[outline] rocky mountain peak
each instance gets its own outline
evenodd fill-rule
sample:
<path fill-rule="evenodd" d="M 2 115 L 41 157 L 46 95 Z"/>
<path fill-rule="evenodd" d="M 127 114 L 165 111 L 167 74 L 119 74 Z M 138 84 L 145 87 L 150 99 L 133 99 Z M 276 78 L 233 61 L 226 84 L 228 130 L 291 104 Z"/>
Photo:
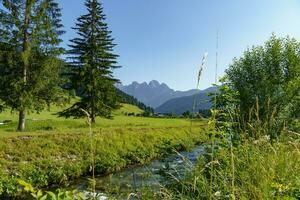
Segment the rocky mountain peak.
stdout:
<path fill-rule="evenodd" d="M 180 91 L 175 91 L 168 86 L 168 85 L 164 83 L 160 83 L 160 82 L 156 80 L 153 80 L 148 83 L 144 82 L 143 83 L 139 83 L 135 81 L 128 85 L 124 85 L 121 87 L 115 86 L 124 92 L 136 98 L 140 101 L 147 105 L 152 107 L 155 108 L 159 106 L 169 100 L 173 98 L 174 98 L 191 95 L 195 94 L 198 90 Z"/>

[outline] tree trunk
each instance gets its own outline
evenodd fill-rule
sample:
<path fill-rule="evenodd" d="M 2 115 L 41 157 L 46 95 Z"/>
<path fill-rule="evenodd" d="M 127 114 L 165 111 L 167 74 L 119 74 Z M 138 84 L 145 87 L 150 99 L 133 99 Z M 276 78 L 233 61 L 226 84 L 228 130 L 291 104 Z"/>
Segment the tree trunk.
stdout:
<path fill-rule="evenodd" d="M 31 7 L 33 3 L 33 2 L 28 0 L 26 1 L 25 14 L 24 21 L 23 40 L 23 47 L 22 52 L 23 53 L 22 60 L 23 58 L 22 74 L 24 89 L 27 84 L 27 74 L 29 59 L 30 48 L 29 45 L 29 35 L 28 31 L 30 23 L 30 17 Z M 25 106 L 22 101 L 21 104 L 21 108 L 19 112 L 19 122 L 18 131 L 23 131 L 25 128 Z M 22 95 L 21 93 L 20 96 Z"/>
<path fill-rule="evenodd" d="M 94 93 L 92 96 L 91 102 L 92 101 L 91 105 L 92 103 L 91 108 L 91 114 L 90 119 L 91 117 L 91 123 L 94 124 L 95 124 L 95 102 Z"/>
<path fill-rule="evenodd" d="M 18 131 L 23 131 L 25 128 L 25 111 L 20 111 L 19 114 L 19 118 Z"/>
<path fill-rule="evenodd" d="M 91 119 L 92 124 L 95 124 L 96 120 L 95 122 L 95 115 L 94 117 L 92 114 Z"/>
<path fill-rule="evenodd" d="M 94 104 L 94 98 L 92 98 L 92 105 L 90 117 L 92 125 L 93 124 L 95 123 L 95 117 Z"/>

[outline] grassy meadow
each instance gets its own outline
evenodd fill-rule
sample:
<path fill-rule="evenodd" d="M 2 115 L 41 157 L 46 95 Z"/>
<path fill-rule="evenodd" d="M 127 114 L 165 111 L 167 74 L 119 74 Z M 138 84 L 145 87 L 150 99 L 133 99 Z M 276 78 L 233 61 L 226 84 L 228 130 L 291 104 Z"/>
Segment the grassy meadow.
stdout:
<path fill-rule="evenodd" d="M 89 135 L 89 128 L 84 119 L 71 119 L 57 118 L 54 114 L 61 108 L 55 107 L 49 112 L 45 111 L 40 114 L 32 114 L 28 115 L 26 131 L 21 133 L 15 131 L 16 127 L 16 116 L 8 112 L 1 114 L 1 120 L 12 120 L 12 122 L 0 127 L 0 197 L 5 198 L 21 195 L 21 187 L 18 183 L 19 178 L 38 188 L 43 188 L 52 185 L 66 185 L 71 180 L 83 176 L 90 175 L 91 159 L 90 148 L 91 138 Z M 134 112 L 138 114 L 142 111 L 136 107 L 126 104 L 119 110 L 114 112 L 113 119 L 107 119 L 97 118 L 97 122 L 93 126 L 93 142 L 95 145 L 95 169 L 97 175 L 111 173 L 131 165 L 142 164 L 169 153 L 172 153 L 174 149 L 179 150 L 183 150 L 190 149 L 196 145 L 205 141 L 205 134 L 207 127 L 205 121 L 196 121 L 191 125 L 190 121 L 185 119 L 167 119 L 134 117 L 125 116 L 124 113 Z"/>
<path fill-rule="evenodd" d="M 19 136 L 23 134 L 28 135 L 55 134 L 68 134 L 83 133 L 88 131 L 88 126 L 86 123 L 86 119 L 76 119 L 70 118 L 66 119 L 57 117 L 56 113 L 64 108 L 62 107 L 52 106 L 50 111 L 46 111 L 39 113 L 29 113 L 26 120 L 27 126 L 25 131 L 21 133 L 16 131 L 18 117 L 16 113 L 12 113 L 8 111 L 4 112 L 0 114 L 0 122 L 6 120 L 11 120 L 12 122 L 0 126 L 0 137 Z M 131 113 L 140 114 L 144 112 L 135 106 L 127 104 L 123 104 L 121 108 L 113 112 L 112 119 L 98 118 L 95 124 L 93 125 L 94 131 L 98 131 L 101 129 L 109 130 L 121 128 L 156 128 L 161 128 L 190 126 L 190 122 L 188 120 L 180 119 L 169 119 L 149 118 L 129 116 L 125 116 L 125 113 Z"/>

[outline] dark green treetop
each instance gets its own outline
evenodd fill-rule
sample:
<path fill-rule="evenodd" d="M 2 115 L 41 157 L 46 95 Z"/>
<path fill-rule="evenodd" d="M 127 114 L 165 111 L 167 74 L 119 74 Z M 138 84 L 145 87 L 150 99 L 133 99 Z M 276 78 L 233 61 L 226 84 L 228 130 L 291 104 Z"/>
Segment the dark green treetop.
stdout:
<path fill-rule="evenodd" d="M 105 16 L 101 4 L 96 0 L 88 0 L 84 3 L 87 9 L 87 14 L 83 15 L 77 19 L 75 29 L 77 32 L 78 37 L 72 39 L 69 52 L 69 73 L 67 74 L 70 79 L 69 88 L 76 91 L 79 91 L 80 101 L 76 102 L 73 106 L 59 113 L 60 116 L 70 117 L 74 117 L 76 118 L 85 116 L 81 109 L 83 109 L 88 112 L 93 122 L 95 122 L 95 117 L 97 116 L 110 117 L 112 110 L 118 106 L 116 97 L 114 84 L 119 81 L 113 77 L 113 69 L 117 68 L 117 55 L 112 52 L 115 45 L 111 36 L 111 31 L 108 30 L 108 26 L 105 22 Z"/>

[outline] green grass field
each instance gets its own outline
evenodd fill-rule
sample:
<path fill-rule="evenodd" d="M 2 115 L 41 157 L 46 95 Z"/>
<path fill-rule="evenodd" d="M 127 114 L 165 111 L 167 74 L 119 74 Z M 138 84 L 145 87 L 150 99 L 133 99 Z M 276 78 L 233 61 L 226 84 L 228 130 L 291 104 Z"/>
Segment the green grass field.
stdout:
<path fill-rule="evenodd" d="M 0 113 L 0 122 L 6 120 L 12 120 L 12 122 L 4 125 L 0 125 L 0 137 L 9 137 L 21 135 L 30 135 L 53 134 L 73 134 L 85 132 L 89 129 L 86 123 L 86 119 L 75 119 L 71 118 L 67 119 L 57 117 L 56 113 L 64 108 L 61 107 L 53 106 L 50 111 L 44 111 L 39 114 L 35 113 L 31 113 L 27 114 L 26 127 L 25 132 L 20 133 L 16 132 L 17 124 L 17 113 L 12 113 L 8 111 Z M 113 119 L 109 119 L 99 118 L 96 119 L 96 124 L 93 125 L 94 131 L 104 130 L 103 131 L 120 128 L 124 129 L 133 128 L 155 128 L 178 127 L 185 127 L 190 126 L 190 121 L 183 119 L 170 119 L 150 118 L 127 116 L 124 115 L 124 113 L 132 113 L 139 114 L 143 112 L 143 111 L 136 107 L 128 104 L 124 104 L 119 110 L 114 111 L 113 115 Z"/>
<path fill-rule="evenodd" d="M 36 187 L 47 187 L 53 184 L 67 184 L 69 180 L 90 174 L 90 145 L 91 139 L 89 135 L 89 128 L 85 119 L 69 119 L 59 118 L 54 114 L 62 108 L 55 107 L 49 111 L 45 111 L 40 114 L 31 114 L 27 116 L 27 126 L 25 132 L 16 132 L 17 122 L 17 118 L 16 114 L 7 112 L 1 113 L 0 120 L 12 120 L 12 122 L 5 125 L 0 125 L 0 198 L 10 198 L 13 196 L 20 195 L 21 187 L 18 183 L 19 179 L 25 180 Z M 113 119 L 109 119 L 97 118 L 96 124 L 93 125 L 93 138 L 96 148 L 96 171 L 98 175 L 113 172 L 121 169 L 127 166 L 137 164 L 143 164 L 171 152 L 174 150 L 185 150 L 190 149 L 206 140 L 206 136 L 207 128 L 206 121 L 197 120 L 192 123 L 188 120 L 184 119 L 171 119 L 153 118 L 133 117 L 125 116 L 124 113 L 141 113 L 142 111 L 136 107 L 129 105 L 124 105 L 121 109 L 114 112 Z"/>

